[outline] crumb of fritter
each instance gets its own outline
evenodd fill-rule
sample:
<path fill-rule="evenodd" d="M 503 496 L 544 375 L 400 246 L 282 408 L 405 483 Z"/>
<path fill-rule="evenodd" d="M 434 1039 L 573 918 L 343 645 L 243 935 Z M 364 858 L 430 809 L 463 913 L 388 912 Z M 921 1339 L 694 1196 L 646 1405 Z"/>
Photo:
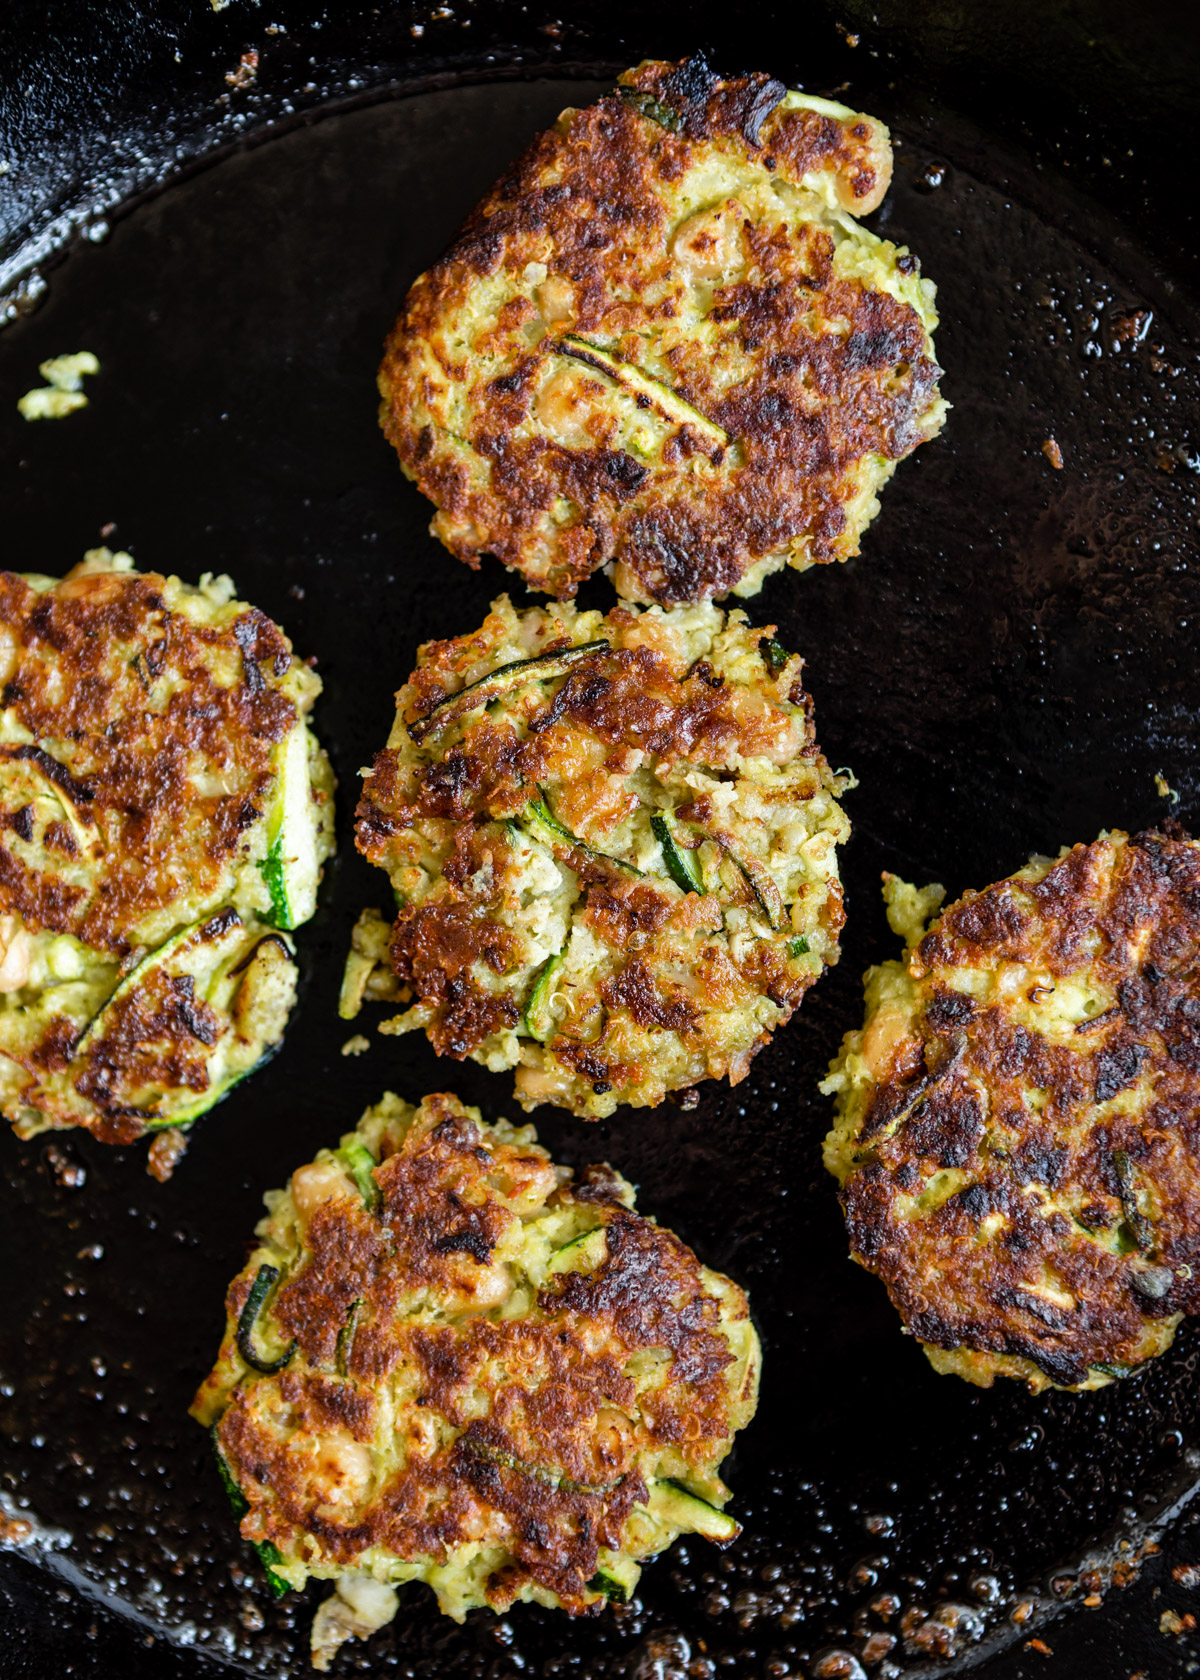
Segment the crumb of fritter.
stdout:
<path fill-rule="evenodd" d="M 147 1171 L 159 1182 L 167 1182 L 184 1156 L 188 1146 L 188 1132 L 178 1126 L 155 1132 L 147 1153 Z"/>
<path fill-rule="evenodd" d="M 82 388 L 83 376 L 98 374 L 101 365 L 93 352 L 84 351 L 49 359 L 39 364 L 39 371 L 47 383 L 45 387 L 31 389 L 18 400 L 18 410 L 26 420 L 63 417 L 88 405 L 88 399 Z"/>
<path fill-rule="evenodd" d="M 269 1193 L 258 1245 L 227 1293 L 227 1329 L 216 1367 L 198 1393 L 191 1412 L 212 1431 L 220 1468 L 246 1538 L 259 1552 L 278 1591 L 319 1579 L 336 1584 L 313 1623 L 313 1664 L 323 1670 L 347 1637 L 366 1637 L 396 1614 L 398 1585 L 426 1581 L 444 1613 L 461 1622 L 470 1609 L 534 1602 L 580 1615 L 633 1595 L 643 1562 L 689 1531 L 726 1544 L 738 1535 L 719 1467 L 756 1407 L 760 1351 L 743 1290 L 703 1265 L 676 1237 L 634 1210 L 634 1189 L 607 1165 L 573 1174 L 554 1164 L 531 1128 L 489 1123 L 450 1095 L 430 1095 L 416 1108 L 388 1093 L 334 1149 L 293 1173 L 287 1190 Z"/>
<path fill-rule="evenodd" d="M 892 173 L 890 137 L 879 121 L 831 101 L 792 91 L 762 73 L 720 78 L 698 57 L 676 64 L 648 61 L 623 74 L 615 91 L 585 109 L 566 109 L 479 205 L 445 255 L 411 287 L 379 371 L 382 425 L 406 472 L 438 508 L 431 531 L 468 565 L 491 552 L 534 588 L 564 599 L 603 566 L 626 598 L 671 604 L 755 591 L 785 563 L 800 569 L 853 556 L 897 462 L 941 429 L 945 413 L 934 354 L 935 294 L 914 256 L 853 220 L 880 205 Z"/>
<path fill-rule="evenodd" d="M 311 915 L 322 862 L 332 849 L 332 772 L 306 721 L 321 684 L 266 615 L 236 599 L 229 578 L 205 576 L 195 588 L 174 577 L 137 573 L 129 556 L 98 548 L 63 579 L 0 571 L 0 1104 L 22 1137 L 51 1127 L 84 1126 L 106 1142 L 127 1142 L 145 1132 L 186 1125 L 226 1093 L 279 1043 L 295 994 L 296 969 L 287 932 Z M 150 1170 L 162 1178 L 181 1152 L 163 1140 L 151 1157 Z"/>
<path fill-rule="evenodd" d="M 388 952 L 392 925 L 376 907 L 361 911 L 352 931 L 350 952 L 346 960 L 339 998 L 339 1016 L 346 1020 L 355 1019 L 364 1002 L 408 1002 L 412 990 L 397 977 L 389 965 Z"/>
<path fill-rule="evenodd" d="M 907 941 L 905 957 L 869 971 L 865 1026 L 847 1036 L 823 1089 L 837 1095 L 838 1118 L 825 1143 L 825 1163 L 839 1181 L 854 1259 L 882 1278 L 906 1328 L 921 1340 L 934 1367 L 989 1387 L 997 1374 L 1023 1379 L 1030 1388 L 1094 1389 L 1132 1373 L 1168 1347 L 1183 1316 L 1200 1312 L 1200 1142 L 1194 1125 L 1200 1094 L 1200 844 L 1178 834 L 1112 832 L 964 897 L 925 926 L 941 899 L 941 887 L 918 890 L 885 876 L 891 926 Z"/>
<path fill-rule="evenodd" d="M 424 1030 L 439 1053 L 516 1071 L 516 1098 L 525 1108 L 551 1102 L 590 1119 L 608 1115 L 620 1104 L 653 1105 L 708 1078 L 743 1079 L 752 1059 L 837 954 L 843 914 L 836 853 L 850 831 L 837 797 L 851 781 L 830 771 L 816 743 L 800 658 L 735 612 L 713 606 L 577 612 L 572 605 L 519 612 L 502 596 L 479 632 L 421 648 L 417 669 L 399 695 L 392 735 L 364 784 L 355 827 L 359 850 L 387 870 L 399 906 L 387 950 L 390 968 L 419 999 L 389 1030 Z M 362 997 L 364 950 L 382 944 L 379 923 L 359 927 L 343 997 Z"/>

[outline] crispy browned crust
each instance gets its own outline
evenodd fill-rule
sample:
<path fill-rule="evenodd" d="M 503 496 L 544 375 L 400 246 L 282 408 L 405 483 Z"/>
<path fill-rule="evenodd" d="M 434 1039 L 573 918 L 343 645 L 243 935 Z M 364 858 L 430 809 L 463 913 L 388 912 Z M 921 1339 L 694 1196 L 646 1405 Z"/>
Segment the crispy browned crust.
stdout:
<path fill-rule="evenodd" d="M 924 1342 L 938 1348 L 964 1347 L 1029 1360 L 1056 1385 L 1077 1386 L 1096 1368 L 1127 1368 L 1145 1358 L 1162 1320 L 1200 1306 L 1200 845 L 1153 832 L 1077 846 L 1037 884 L 1012 878 L 967 896 L 939 918 L 909 960 L 922 997 L 916 1032 L 895 1045 L 890 1074 L 875 1089 L 843 1196 L 853 1252 L 884 1281 L 905 1323 Z M 1019 997 L 1046 996 L 1060 978 L 1087 979 L 1113 1005 L 1071 1032 L 1041 1035 L 999 1003 L 981 1008 L 950 983 L 956 970 L 1003 966 Z M 916 1216 L 901 1205 L 941 1168 L 962 1172 L 963 1182 L 934 1212 Z M 1043 1093 L 1038 1113 L 1029 1098 Z"/>
<path fill-rule="evenodd" d="M 95 1113 L 86 1122 L 95 1135 L 108 1142 L 127 1142 L 139 1136 L 156 1113 L 140 1108 L 137 1099 L 143 1090 L 186 1091 L 201 1096 L 210 1089 L 208 1058 L 226 1023 L 196 993 L 191 975 L 168 978 L 162 971 L 151 970 L 132 991 L 112 1001 L 105 1014 L 104 1025 L 90 1045 L 85 1066 L 75 1082 L 75 1089 Z M 49 1054 L 40 1046 L 35 1065 L 48 1072 L 66 1071 L 69 1060 L 60 1061 L 58 1048 L 51 1039 Z M 208 922 L 198 937 L 212 938 L 240 919 L 229 909 Z"/>
<path fill-rule="evenodd" d="M 241 995 L 235 995 L 228 1020 L 197 995 L 193 977 L 152 966 L 139 974 L 136 984 L 108 1000 L 101 1019 L 91 1025 L 85 1050 L 81 1051 L 79 1022 L 60 1015 L 49 1018 L 40 1036 L 30 1046 L 9 1045 L 5 1056 L 32 1076 L 22 1095 L 24 1103 L 55 1118 L 57 1123 L 84 1126 L 104 1143 L 128 1144 L 164 1121 L 159 1106 L 163 1093 L 189 1093 L 201 1099 L 213 1086 L 209 1057 L 224 1033 L 242 1034 Z M 215 939 L 242 924 L 237 912 L 228 907 L 189 934 L 189 944 Z M 268 932 L 248 953 L 235 973 L 241 972 L 264 944 L 275 944 L 281 961 L 291 965 L 292 955 L 280 935 Z M 253 1042 L 252 1032 L 242 1042 Z"/>
<path fill-rule="evenodd" d="M 414 767 L 395 747 L 380 752 L 356 813 L 356 845 L 366 858 L 386 868 L 394 861 L 391 841 L 414 827 L 451 853 L 442 866 L 443 892 L 399 910 L 389 952 L 395 973 L 438 1010 L 426 1030 L 439 1053 L 463 1059 L 499 1028 L 515 1026 L 520 1015 L 510 996 L 487 991 L 469 971 L 481 957 L 498 976 L 508 972 L 514 941 L 496 919 L 503 905 L 500 863 L 510 855 L 504 821 L 517 817 L 545 780 L 620 764 L 622 752 L 653 753 L 659 761 L 723 765 L 769 752 L 789 708 L 804 707 L 803 742 L 795 757 L 820 760 L 810 707 L 793 665 L 781 694 L 768 676 L 759 692 L 712 682 L 709 666 L 676 670 L 658 650 L 616 645 L 577 661 L 559 688 L 524 714 L 521 734 L 509 715 L 478 713 L 461 741 Z M 576 1042 L 569 1029 L 554 1040 L 553 1053 L 602 1091 L 639 1085 L 648 1070 L 617 1057 L 626 1019 L 688 1035 L 701 1024 L 698 1012 L 670 982 L 655 975 L 655 941 L 721 913 L 712 899 L 681 898 L 667 885 L 637 878 L 608 859 L 578 848 L 567 859 L 587 897 L 579 919 L 610 950 L 619 967 L 604 985 L 605 1024 L 600 1037 Z M 789 965 L 756 941 L 749 941 L 736 967 L 708 951 L 700 960 L 719 962 L 723 972 L 708 974 L 707 996 L 729 999 L 764 993 L 789 1017 L 817 975 Z M 409 724 L 427 715 L 445 694 L 444 675 L 470 656 L 471 638 L 429 645 L 411 681 L 418 697 L 404 718 Z M 607 619 L 617 637 L 637 625 L 637 613 L 618 607 Z M 831 890 L 827 925 L 835 940 L 844 920 L 840 891 Z M 680 814 L 702 823 L 713 815 L 703 794 Z M 739 880 L 730 893 L 753 905 L 751 887 Z"/>
<path fill-rule="evenodd" d="M 621 86 L 649 97 L 678 119 L 681 132 L 691 141 L 743 142 L 750 152 L 773 156 L 784 178 L 798 182 L 816 169 L 830 173 L 837 183 L 839 199 L 845 209 L 864 216 L 880 206 L 891 180 L 892 162 L 890 143 L 880 124 L 861 116 L 849 124 L 813 110 L 779 112 L 777 108 L 786 91 L 783 83 L 760 72 L 724 79 L 713 74 L 701 56 L 678 62 L 648 61 L 621 75 Z"/>
<path fill-rule="evenodd" d="M 380 372 L 381 423 L 408 473 L 440 510 L 434 531 L 468 565 L 489 551 L 535 586 L 561 598 L 614 558 L 637 580 L 627 593 L 671 604 L 728 593 L 756 560 L 802 547 L 809 562 L 825 563 L 858 551 L 845 511 L 866 460 L 898 461 L 936 429 L 937 369 L 928 333 L 914 307 L 860 281 L 834 278 L 832 236 L 815 220 L 792 232 L 781 222 L 745 216 L 743 279 L 715 288 L 703 335 L 679 341 L 668 352 L 673 390 L 734 440 L 723 449 L 685 422 L 650 466 L 597 434 L 589 446 L 567 447 L 539 430 L 519 437 L 549 359 L 561 353 L 556 329 L 536 341 L 537 310 L 525 295 L 510 298 L 469 347 L 444 328 L 482 281 L 541 262 L 574 288 L 570 332 L 636 363 L 663 326 L 679 316 L 687 284 L 672 252 L 676 184 L 714 148 L 740 160 L 757 188 L 775 179 L 797 185 L 815 169 L 832 177 L 842 206 L 862 212 L 877 206 L 891 177 L 887 132 L 867 118 L 845 122 L 813 111 L 775 109 L 784 89 L 762 74 L 719 80 L 698 60 L 644 65 L 622 77 L 622 91 L 565 116 L 530 148 L 478 207 L 447 254 L 415 282 L 389 340 Z M 462 387 L 454 435 L 429 419 L 439 403 L 429 370 L 437 364 L 437 379 Z M 748 373 L 731 385 L 717 370 L 730 356 L 747 363 Z M 555 529 L 550 516 L 562 497 L 574 511 Z M 666 113 L 669 129 L 643 112 Z"/>
<path fill-rule="evenodd" d="M 482 1537 L 502 1544 L 518 1561 L 489 1584 L 489 1597 L 503 1609 L 529 1580 L 558 1594 L 572 1613 L 594 1608 L 586 1591 L 602 1546 L 619 1549 L 624 1520 L 648 1494 L 637 1456 L 650 1445 L 671 1446 L 700 1466 L 720 1459 L 733 1429 L 725 1372 L 733 1358 L 696 1258 L 676 1237 L 621 1205 L 602 1169 L 586 1178 L 580 1196 L 606 1226 L 608 1257 L 593 1273 L 552 1276 L 526 1318 L 497 1320 L 471 1310 L 490 1257 L 518 1216 L 502 1205 L 506 1188 L 546 1169 L 545 1151 L 486 1140 L 454 1096 L 428 1097 L 402 1146 L 375 1170 L 381 1203 L 374 1214 L 357 1198 L 332 1200 L 309 1218 L 303 1264 L 278 1292 L 272 1311 L 284 1338 L 296 1337 L 297 1351 L 283 1373 L 237 1386 L 217 1428 L 220 1447 L 250 1507 L 241 1529 L 251 1539 L 272 1541 L 286 1557 L 306 1556 L 301 1536 L 317 1536 L 323 1561 L 348 1565 L 375 1545 L 400 1559 L 435 1558 Z M 454 1439 L 427 1453 L 418 1447 L 367 1503 L 342 1513 L 313 1495 L 311 1456 L 273 1426 L 287 1414 L 308 1437 L 343 1432 L 363 1443 L 375 1438 L 379 1388 L 394 1373 L 404 1373 L 419 1412 L 453 1427 Z M 632 1353 L 666 1348 L 670 1363 L 649 1418 L 628 1417 L 636 1389 L 624 1369 Z M 337 1337 L 355 1301 L 360 1303 L 344 1379 L 336 1374 Z M 226 1307 L 235 1322 L 252 1283 L 254 1262 L 232 1285 Z M 458 1316 L 444 1324 L 410 1319 L 414 1301 Z M 553 1193 L 552 1203 L 574 1199 L 566 1185 Z"/>
<path fill-rule="evenodd" d="M 29 820 L 22 808 L 0 811 L 0 908 L 17 913 L 28 930 L 72 934 L 96 951 L 125 955 L 138 922 L 179 899 L 202 900 L 217 892 L 242 849 L 244 832 L 262 816 L 262 801 L 272 780 L 270 751 L 296 720 L 296 706 L 266 679 L 288 671 L 292 649 L 280 630 L 258 610 L 248 609 L 225 631 L 198 625 L 164 605 L 162 576 L 103 573 L 73 577 L 40 594 L 14 573 L 0 573 L 0 622 L 15 642 L 2 695 L 2 706 L 38 741 L 52 748 L 9 747 L 6 754 L 30 756 L 67 791 L 98 832 L 86 887 L 63 880 L 46 864 L 78 857 L 76 839 L 65 824 L 50 824 L 45 839 L 50 858 L 28 850 Z M 189 780 L 195 766 L 221 778 L 227 791 L 203 795 Z"/>

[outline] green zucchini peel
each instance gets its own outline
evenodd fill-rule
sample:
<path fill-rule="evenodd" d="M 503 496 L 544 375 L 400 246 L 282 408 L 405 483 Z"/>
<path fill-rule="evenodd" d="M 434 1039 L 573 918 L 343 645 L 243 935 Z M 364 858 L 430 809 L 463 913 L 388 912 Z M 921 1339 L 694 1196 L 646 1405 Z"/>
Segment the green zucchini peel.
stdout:
<path fill-rule="evenodd" d="M 210 1434 L 219 1475 L 235 1515 L 239 1519 L 244 1516 L 249 1508 L 248 1503 L 233 1475 L 221 1450 L 217 1434 L 218 1424 L 213 1424 Z"/>
<path fill-rule="evenodd" d="M 261 1357 L 253 1345 L 253 1335 L 256 1323 L 266 1301 L 278 1282 L 281 1273 L 278 1268 L 264 1263 L 259 1267 L 239 1316 L 236 1333 L 236 1345 L 241 1356 L 247 1365 L 261 1374 L 271 1375 L 284 1368 L 293 1356 L 297 1344 L 295 1338 L 280 1356 L 271 1361 Z"/>
<path fill-rule="evenodd" d="M 688 425 L 705 440 L 717 460 L 731 441 L 725 430 L 704 415 L 669 385 L 619 357 L 603 346 L 574 335 L 566 335 L 555 343 L 558 353 L 581 362 L 608 377 L 627 392 L 639 405 L 652 407 L 660 416 L 677 425 Z"/>
<path fill-rule="evenodd" d="M 552 851 L 558 846 L 567 846 L 577 849 L 589 856 L 615 866 L 640 878 L 644 877 L 644 872 L 626 861 L 596 850 L 571 832 L 552 814 L 545 791 L 540 789 L 540 800 L 529 802 L 522 811 L 521 820 L 526 831 Z"/>
<path fill-rule="evenodd" d="M 235 1479 L 221 1450 L 217 1434 L 218 1425 L 214 1424 L 210 1432 L 219 1475 L 235 1515 L 239 1522 L 249 1510 L 249 1504 Z M 278 1575 L 272 1566 L 282 1562 L 282 1555 L 272 1542 L 267 1541 L 249 1542 L 257 1554 L 263 1567 L 272 1596 L 277 1599 L 281 1598 L 291 1590 L 289 1584 Z"/>
<path fill-rule="evenodd" d="M 1113 1164 L 1119 1187 L 1119 1197 L 1125 1217 L 1124 1222 L 1138 1251 L 1145 1252 L 1153 1247 L 1154 1235 L 1152 1227 L 1138 1207 L 1136 1179 L 1133 1165 L 1128 1153 L 1122 1149 L 1115 1149 L 1112 1156 Z"/>
<path fill-rule="evenodd" d="M 289 1583 L 277 1574 L 273 1566 L 283 1562 L 282 1554 L 271 1541 L 249 1542 L 257 1554 L 263 1567 L 271 1594 L 275 1599 L 282 1599 L 291 1589 Z"/>
<path fill-rule="evenodd" d="M 526 805 L 522 814 L 527 825 L 533 832 L 536 838 L 550 845 L 557 843 L 584 848 L 583 842 L 554 817 L 543 789 L 541 798 Z"/>
<path fill-rule="evenodd" d="M 764 637 L 759 641 L 759 649 L 771 675 L 778 676 L 793 656 L 774 638 Z"/>
<path fill-rule="evenodd" d="M 631 1582 L 620 1580 L 611 1569 L 601 1566 L 587 1583 L 589 1590 L 599 1593 L 611 1602 L 628 1603 L 632 1597 L 634 1589 Z"/>
<path fill-rule="evenodd" d="M 265 856 L 257 863 L 272 905 L 266 919 L 276 927 L 288 932 L 309 919 L 315 909 L 321 864 L 318 829 L 314 820 L 311 752 L 315 744 L 301 718 L 271 754 L 276 781 L 269 801 Z"/>
<path fill-rule="evenodd" d="M 570 1271 L 592 1272 L 605 1263 L 608 1252 L 608 1241 L 605 1226 L 599 1225 L 591 1228 L 568 1242 L 553 1253 L 547 1265 L 547 1277 Z M 582 1261 L 583 1265 L 573 1265 L 572 1261 Z"/>
<path fill-rule="evenodd" d="M 537 975 L 522 1017 L 522 1026 L 529 1037 L 544 1043 L 553 1034 L 554 1022 L 550 1010 L 550 1004 L 555 976 L 562 965 L 563 956 L 556 954 L 548 958 Z"/>
<path fill-rule="evenodd" d="M 353 1178 L 367 1208 L 373 1212 L 378 1208 L 381 1198 L 378 1184 L 373 1175 L 377 1162 L 359 1138 L 353 1138 L 337 1152 L 341 1162 Z"/>
<path fill-rule="evenodd" d="M 466 1431 L 458 1436 L 454 1444 L 455 1450 L 464 1452 L 476 1458 L 512 1471 L 558 1491 L 594 1495 L 611 1493 L 619 1484 L 619 1480 L 600 1483 L 583 1483 L 570 1479 L 560 1470 L 532 1463 L 480 1439 Z"/>
<path fill-rule="evenodd" d="M 419 746 L 431 735 L 438 735 L 467 713 L 483 707 L 527 682 L 546 681 L 565 674 L 579 661 L 610 650 L 611 642 L 602 638 L 584 644 L 507 663 L 437 703 L 430 712 L 407 725 L 409 738 Z"/>
<path fill-rule="evenodd" d="M 280 833 L 271 844 L 266 855 L 257 865 L 271 900 L 271 912 L 268 919 L 278 928 L 289 929 L 293 926 L 291 909 L 285 885 L 285 872 L 282 851 L 284 837 Z"/>
<path fill-rule="evenodd" d="M 661 847 L 665 866 L 669 875 L 684 893 L 704 893 L 704 884 L 694 852 L 679 845 L 674 835 L 671 820 L 665 813 L 658 813 L 651 818 L 651 828 Z"/>
<path fill-rule="evenodd" d="M 679 132 L 682 128 L 682 118 L 678 112 L 646 91 L 619 86 L 617 91 L 622 99 L 642 116 L 670 132 Z"/>
<path fill-rule="evenodd" d="M 682 1530 L 698 1533 L 703 1537 L 723 1545 L 737 1538 L 742 1528 L 732 1517 L 694 1492 L 681 1482 L 668 1478 L 653 1483 L 650 1494 L 650 1510 L 658 1512 Z"/>
<path fill-rule="evenodd" d="M 786 910 L 776 884 L 764 865 L 755 858 L 742 856 L 726 835 L 717 832 L 713 837 L 741 872 L 765 916 L 772 931 L 779 932 L 786 926 Z"/>

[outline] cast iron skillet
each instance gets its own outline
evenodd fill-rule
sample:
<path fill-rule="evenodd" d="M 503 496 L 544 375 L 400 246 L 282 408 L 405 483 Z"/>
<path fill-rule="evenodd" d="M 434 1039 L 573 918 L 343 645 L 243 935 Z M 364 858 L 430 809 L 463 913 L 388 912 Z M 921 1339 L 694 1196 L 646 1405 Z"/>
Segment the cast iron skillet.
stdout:
<path fill-rule="evenodd" d="M 220 1336 L 222 1298 L 269 1187 L 339 1133 L 385 1085 L 412 1096 L 450 1086 L 494 1116 L 511 1109 L 507 1084 L 405 1038 L 345 1061 L 334 997 L 352 918 L 385 884 L 353 856 L 349 826 L 358 770 L 382 739 L 418 641 L 471 628 L 508 580 L 495 564 L 471 575 L 427 537 L 428 506 L 402 478 L 375 428 L 372 379 L 380 342 L 404 289 L 507 159 L 568 100 L 593 95 L 621 63 L 707 44 L 720 66 L 758 65 L 877 110 L 898 132 L 896 185 L 875 225 L 915 248 L 940 286 L 950 419 L 945 438 L 902 467 L 857 563 L 772 581 L 750 611 L 805 654 L 823 745 L 857 771 L 845 957 L 737 1090 L 591 1127 L 539 1112 L 540 1134 L 566 1160 L 608 1156 L 641 1186 L 641 1204 L 749 1287 L 768 1353 L 762 1407 L 729 1466 L 745 1538 L 725 1556 L 692 1541 L 647 1570 L 639 1604 L 587 1624 L 527 1609 L 454 1628 L 413 1588 L 393 1629 L 342 1656 L 341 1671 L 422 1676 L 848 1676 L 984 1663 L 990 1676 L 1188 1673 L 1188 1640 L 1170 1631 L 1197 1595 L 1145 1546 L 1170 1512 L 1168 1562 L 1178 1570 L 1200 1553 L 1185 1506 L 1200 1467 L 1193 1330 L 1146 1375 L 1098 1395 L 1034 1400 L 1009 1384 L 984 1394 L 932 1374 L 871 1279 L 847 1264 L 840 1216 L 817 1150 L 829 1113 L 814 1087 L 842 1032 L 859 1019 L 861 970 L 890 950 L 876 891 L 883 866 L 961 890 L 1110 824 L 1141 827 L 1165 816 L 1154 773 L 1196 805 L 1195 530 L 1200 427 L 1183 160 L 1197 43 L 1174 32 L 1172 7 L 1144 6 L 1136 35 L 1085 5 L 1068 25 L 1015 5 L 998 29 L 985 7 L 812 14 L 802 31 L 794 10 L 665 20 L 476 6 L 468 13 L 252 11 L 236 3 L 216 18 L 179 8 L 17 8 L 5 66 L 0 192 L 11 277 L 38 259 L 46 287 L 0 341 L 0 485 L 9 565 L 64 570 L 105 531 L 149 567 L 225 570 L 321 664 L 320 728 L 342 779 L 340 856 L 301 944 L 306 981 L 284 1053 L 197 1127 L 189 1155 L 166 1188 L 143 1175 L 141 1150 L 108 1151 L 71 1135 L 0 1147 L 4 1177 L 0 1496 L 38 1519 L 38 1544 L 0 1557 L 0 1673 L 13 1676 L 304 1672 L 311 1600 L 274 1607 L 234 1530 L 199 1431 L 183 1414 Z M 89 410 L 59 425 L 25 426 L 13 406 L 44 356 L 85 347 L 102 359 Z M 46 253 L 73 219 L 96 235 L 58 262 Z M 1058 158 L 1108 201 L 1089 202 L 1051 164 Z M 1053 436 L 1065 460 L 1056 473 L 1040 449 Z M 141 197 L 170 164 L 171 190 Z M 1061 1603 L 1098 1605 L 1054 1621 Z"/>

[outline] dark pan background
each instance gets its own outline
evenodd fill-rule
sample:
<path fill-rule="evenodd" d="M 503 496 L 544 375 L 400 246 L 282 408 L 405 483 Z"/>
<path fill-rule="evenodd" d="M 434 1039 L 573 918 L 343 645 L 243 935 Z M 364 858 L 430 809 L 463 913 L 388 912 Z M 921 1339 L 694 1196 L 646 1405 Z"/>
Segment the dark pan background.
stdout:
<path fill-rule="evenodd" d="M 846 1675 L 883 1589 L 917 1612 L 889 1660 L 906 1675 L 949 1645 L 953 1668 L 982 1655 L 989 1677 L 1163 1678 L 1200 1671 L 1200 1638 L 1160 1633 L 1162 1612 L 1200 1613 L 1200 1592 L 1172 1572 L 1200 1558 L 1186 1510 L 1131 1586 L 1109 1589 L 1110 1546 L 1188 1495 L 1200 1469 L 1197 1337 L 1189 1327 L 1155 1370 L 1100 1395 L 1033 1400 L 1010 1384 L 984 1394 L 931 1373 L 871 1278 L 849 1266 L 835 1198 L 818 1160 L 830 1109 L 814 1088 L 841 1033 L 859 1019 L 861 970 L 891 949 L 876 891 L 884 866 L 960 890 L 1015 868 L 1029 852 L 1161 819 L 1160 770 L 1197 819 L 1200 418 L 1194 298 L 1200 278 L 1192 170 L 1199 43 L 1193 5 L 986 5 L 766 6 L 647 15 L 631 6 L 358 7 L 57 4 L 9 4 L 0 39 L 0 266 L 18 318 L 0 338 L 0 497 L 8 566 L 61 571 L 101 538 L 185 576 L 223 569 L 321 663 L 320 729 L 341 776 L 340 847 L 316 920 L 300 934 L 306 984 L 282 1056 L 199 1125 L 174 1181 L 155 1186 L 137 1149 L 111 1151 L 69 1134 L 24 1146 L 0 1137 L 0 1490 L 72 1542 L 0 1554 L 0 1678 L 201 1676 L 216 1660 L 262 1674 L 302 1673 L 312 1598 L 275 1609 L 234 1530 L 186 1405 L 219 1340 L 222 1296 L 269 1188 L 341 1131 L 387 1084 L 410 1096 L 450 1086 L 494 1115 L 513 1111 L 508 1083 L 404 1038 L 347 1062 L 333 1003 L 352 919 L 387 886 L 353 856 L 349 824 L 359 768 L 381 742 L 418 641 L 473 627 L 507 576 L 457 567 L 426 535 L 428 511 L 377 434 L 371 385 L 381 339 L 405 286 L 525 139 L 622 63 L 707 45 L 722 69 L 756 65 L 879 112 L 897 132 L 897 184 L 873 226 L 914 247 L 939 285 L 950 421 L 944 438 L 901 468 L 856 563 L 772 581 L 748 610 L 805 654 L 825 751 L 856 769 L 844 958 L 738 1089 L 711 1088 L 696 1111 L 629 1112 L 595 1128 L 539 1111 L 542 1138 L 575 1163 L 607 1154 L 641 1185 L 641 1203 L 750 1288 L 768 1352 L 761 1411 L 729 1465 L 745 1539 L 723 1557 L 697 1540 L 647 1569 L 639 1606 L 584 1624 L 530 1610 L 453 1629 L 415 1588 L 392 1630 L 342 1656 L 339 1671 L 502 1680 L 528 1674 L 665 1680 Z M 14 409 L 44 356 L 87 347 L 102 359 L 89 410 L 59 425 L 26 426 Z M 1080 1608 L 1086 1562 L 1100 1573 L 1100 1608 Z M 260 55 L 250 87 L 226 81 L 248 50 Z M 1121 341 L 1120 320 L 1151 310 L 1143 339 Z M 1014 1642 L 1010 1610 L 1025 1597 L 1036 1607 Z M 1053 435 L 1066 463 L 1055 473 L 1039 447 Z"/>

